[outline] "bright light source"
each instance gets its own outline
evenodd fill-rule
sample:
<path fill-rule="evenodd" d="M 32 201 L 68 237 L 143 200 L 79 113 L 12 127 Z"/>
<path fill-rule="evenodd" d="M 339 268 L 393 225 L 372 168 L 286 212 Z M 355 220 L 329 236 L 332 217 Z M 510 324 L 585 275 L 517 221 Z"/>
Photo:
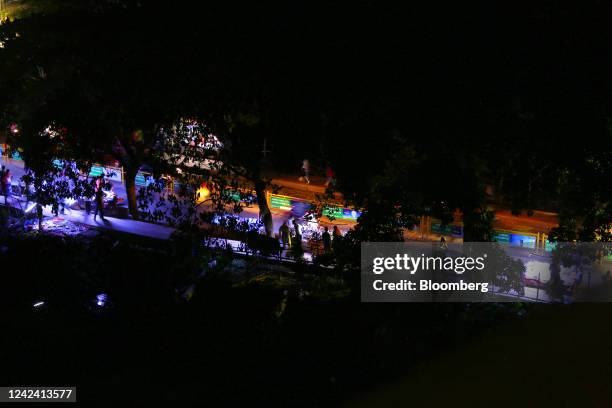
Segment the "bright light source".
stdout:
<path fill-rule="evenodd" d="M 35 303 L 34 302 L 33 307 L 37 308 L 44 305 L 45 303 L 44 301 L 40 301 Z"/>
<path fill-rule="evenodd" d="M 203 183 L 200 187 L 196 192 L 196 202 L 199 203 L 203 202 L 210 194 L 210 190 L 207 188 L 205 183 Z"/>
<path fill-rule="evenodd" d="M 31 204 L 26 208 L 25 212 L 26 214 L 30 212 L 36 205 L 36 203 L 33 203 Z"/>
<path fill-rule="evenodd" d="M 104 293 L 103 293 L 96 295 L 96 302 L 97 306 L 102 307 L 104 307 L 107 301 L 108 296 Z"/>

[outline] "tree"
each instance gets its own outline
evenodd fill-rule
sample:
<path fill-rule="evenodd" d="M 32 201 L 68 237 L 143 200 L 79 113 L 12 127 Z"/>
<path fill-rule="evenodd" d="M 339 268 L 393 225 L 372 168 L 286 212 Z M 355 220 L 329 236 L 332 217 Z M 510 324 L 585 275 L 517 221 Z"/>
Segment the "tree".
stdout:
<path fill-rule="evenodd" d="M 155 172 L 147 186 L 140 189 L 138 196 L 139 210 L 151 221 L 165 221 L 172 225 L 182 226 L 187 229 L 200 226 L 204 223 L 210 223 L 215 216 L 222 216 L 229 210 L 238 214 L 242 208 L 243 192 L 236 175 L 231 174 L 220 157 L 221 143 L 204 122 L 193 119 L 181 119 L 171 126 L 160 130 L 152 155 L 151 165 Z"/>
<path fill-rule="evenodd" d="M 560 200 L 559 205 L 559 227 L 552 230 L 550 236 L 551 241 L 564 242 L 571 242 L 575 241 L 588 242 L 602 241 L 607 242 L 612 241 L 612 191 L 609 186 L 609 176 L 612 170 L 612 150 L 595 152 L 585 157 L 583 162 L 574 168 L 566 167 L 560 171 L 557 187 Z"/>
<path fill-rule="evenodd" d="M 284 113 L 270 115 L 268 94 L 275 94 L 265 84 L 265 59 L 271 56 L 266 49 L 261 54 L 240 43 L 245 27 L 223 27 L 227 35 L 218 38 L 208 35 L 214 27 L 210 21 L 203 29 L 189 24 L 190 19 L 177 21 L 160 19 L 163 11 L 152 7 L 146 9 L 108 10 L 103 13 L 74 10 L 59 12 L 51 19 L 36 14 L 6 27 L 7 39 L 3 54 L 8 58 L 1 86 L 14 98 L 7 101 L 4 117 L 25 126 L 28 121 L 40 123 L 40 118 L 68 129 L 67 143 L 70 147 L 71 159 L 102 162 L 109 154 L 123 166 L 130 213 L 134 219 L 139 218 L 135 177 L 142 166 L 153 166 L 155 159 L 154 151 L 160 134 L 182 117 L 203 118 L 228 146 L 222 160 L 233 168 L 233 173 L 249 181 L 257 193 L 261 213 L 268 235 L 272 232 L 271 218 L 265 197 L 270 177 L 265 175 L 265 167 L 259 153 L 266 138 L 271 147 L 283 137 L 278 125 L 271 126 L 270 116 L 282 117 Z M 285 99 L 279 99 L 275 106 L 280 107 Z M 284 152 L 278 151 L 275 156 L 282 158 Z M 111 26 L 107 24 L 110 19 L 116 22 Z M 211 58 L 202 58 L 202 52 Z M 167 21 L 160 25 L 155 21 Z"/>
<path fill-rule="evenodd" d="M 49 126 L 41 132 L 37 125 L 32 128 L 21 128 L 18 133 L 13 133 L 13 139 L 18 139 L 17 144 L 24 148 L 24 157 L 27 161 L 26 172 L 22 179 L 26 187 L 25 194 L 28 202 L 33 201 L 36 205 L 36 209 L 39 225 L 39 230 L 42 230 L 42 208 L 49 205 L 57 213 L 67 199 L 77 200 L 84 197 L 92 197 L 94 190 L 94 183 L 88 176 L 90 166 L 63 160 L 63 142 L 65 135 L 65 129 Z"/>
<path fill-rule="evenodd" d="M 71 160 L 95 161 L 102 162 L 108 153 L 123 166 L 130 213 L 135 220 L 139 218 L 136 197 L 135 178 L 139 168 L 149 160 L 153 144 L 161 128 L 187 111 L 185 102 L 192 98 L 191 89 L 185 83 L 194 77 L 185 74 L 191 69 L 187 60 L 184 71 L 176 67 L 175 62 L 190 51 L 187 44 L 181 47 L 175 36 L 167 36 L 158 26 L 147 23 L 146 16 L 130 11 L 117 11 L 113 9 L 104 14 L 73 11 L 56 14 L 52 19 L 37 15 L 9 24 L 5 31 L 7 39 L 3 53 L 10 62 L 2 65 L 7 75 L 3 77 L 3 88 L 14 91 L 16 97 L 5 104 L 4 117 L 18 123 L 22 127 L 42 129 L 52 122 L 68 130 L 65 141 Z M 108 18 L 115 18 L 118 24 L 112 27 L 108 25 Z M 108 48 L 108 41 L 116 45 Z"/>

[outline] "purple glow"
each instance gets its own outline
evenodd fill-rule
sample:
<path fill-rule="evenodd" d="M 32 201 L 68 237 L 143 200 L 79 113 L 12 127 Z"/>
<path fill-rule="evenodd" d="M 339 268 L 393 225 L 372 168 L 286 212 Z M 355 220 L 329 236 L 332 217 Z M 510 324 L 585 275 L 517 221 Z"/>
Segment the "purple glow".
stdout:
<path fill-rule="evenodd" d="M 107 300 L 107 294 L 103 293 L 96 295 L 96 302 L 97 306 L 102 307 L 106 304 Z"/>

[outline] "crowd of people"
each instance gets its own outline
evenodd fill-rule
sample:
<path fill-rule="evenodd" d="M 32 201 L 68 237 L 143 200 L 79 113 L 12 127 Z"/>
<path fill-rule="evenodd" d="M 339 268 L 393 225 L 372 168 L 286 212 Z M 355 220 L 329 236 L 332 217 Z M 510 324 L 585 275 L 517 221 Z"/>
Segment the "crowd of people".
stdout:
<path fill-rule="evenodd" d="M 288 220 L 283 222 L 279 229 L 278 234 L 282 249 L 294 248 L 299 245 L 301 247 L 303 239 L 302 227 L 295 218 L 290 221 Z M 334 243 L 338 242 L 342 237 L 342 233 L 336 224 L 330 234 L 329 227 L 325 226 L 321 234 L 320 239 L 323 248 L 323 252 L 327 254 L 332 252 Z M 292 228 L 288 225 L 291 224 Z"/>
<path fill-rule="evenodd" d="M 301 169 L 302 174 L 299 178 L 299 180 L 308 183 L 306 184 L 311 184 L 311 175 L 312 173 L 311 168 L 311 164 L 309 159 L 303 159 Z M 325 166 L 325 187 L 334 187 L 336 183 L 336 178 L 335 173 L 329 164 Z"/>

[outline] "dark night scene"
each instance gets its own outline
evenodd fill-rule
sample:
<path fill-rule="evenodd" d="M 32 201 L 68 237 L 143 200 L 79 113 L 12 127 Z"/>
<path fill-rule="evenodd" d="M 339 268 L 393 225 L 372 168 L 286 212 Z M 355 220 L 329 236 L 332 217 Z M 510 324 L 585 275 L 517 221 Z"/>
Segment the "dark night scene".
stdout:
<path fill-rule="evenodd" d="M 440 3 L 435 2 L 327 1 L 0 0 L 0 406 L 183 407 L 612 407 L 612 3 L 599 0 L 567 1 Z"/>

